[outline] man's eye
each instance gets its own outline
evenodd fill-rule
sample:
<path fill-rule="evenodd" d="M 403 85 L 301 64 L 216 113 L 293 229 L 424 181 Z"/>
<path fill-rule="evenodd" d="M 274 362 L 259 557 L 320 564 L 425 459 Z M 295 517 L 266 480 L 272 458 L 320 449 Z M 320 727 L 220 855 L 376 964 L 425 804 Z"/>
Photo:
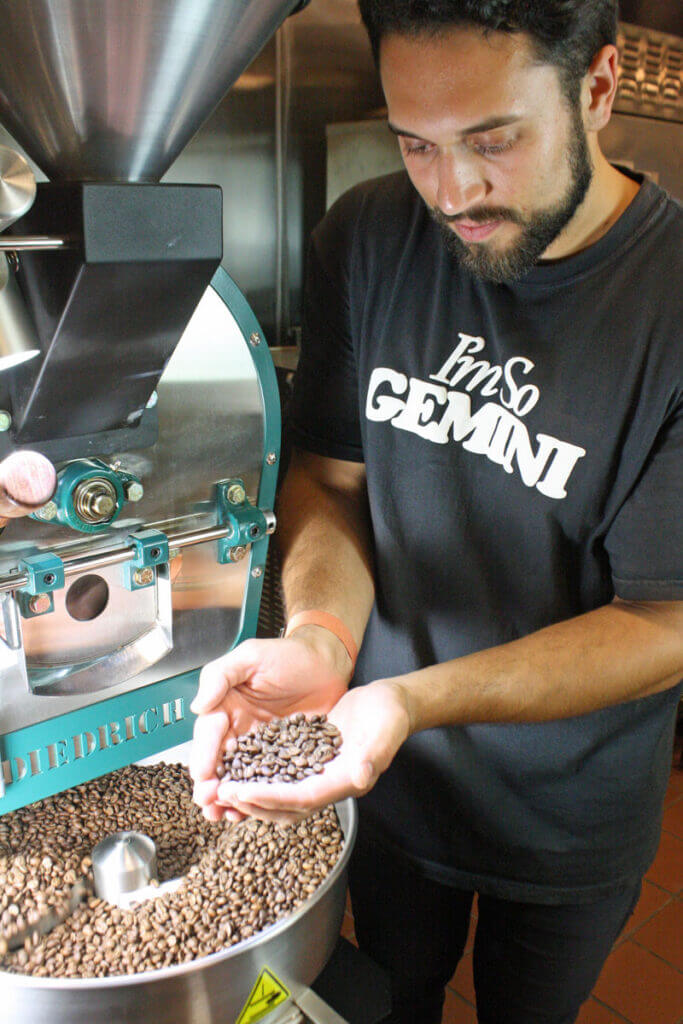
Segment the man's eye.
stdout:
<path fill-rule="evenodd" d="M 403 141 L 403 151 L 405 155 L 416 155 L 425 154 L 431 151 L 433 147 L 432 144 L 424 142 L 411 142 Z"/>
<path fill-rule="evenodd" d="M 482 144 L 472 143 L 472 149 L 479 154 L 485 156 L 495 156 L 507 151 L 513 146 L 513 141 L 511 140 L 506 142 L 494 144 Z"/>

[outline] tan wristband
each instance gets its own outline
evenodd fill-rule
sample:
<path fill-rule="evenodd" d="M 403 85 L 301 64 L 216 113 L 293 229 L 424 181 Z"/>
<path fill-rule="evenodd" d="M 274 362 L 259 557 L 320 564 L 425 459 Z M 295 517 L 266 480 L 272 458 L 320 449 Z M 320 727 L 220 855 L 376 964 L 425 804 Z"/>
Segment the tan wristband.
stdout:
<path fill-rule="evenodd" d="M 318 625 L 333 633 L 341 642 L 345 648 L 352 662 L 352 668 L 354 668 L 358 657 L 358 648 L 350 631 L 340 619 L 331 613 L 318 610 L 309 610 L 296 613 L 289 621 L 283 635 L 287 638 L 297 629 L 306 625 Z"/>

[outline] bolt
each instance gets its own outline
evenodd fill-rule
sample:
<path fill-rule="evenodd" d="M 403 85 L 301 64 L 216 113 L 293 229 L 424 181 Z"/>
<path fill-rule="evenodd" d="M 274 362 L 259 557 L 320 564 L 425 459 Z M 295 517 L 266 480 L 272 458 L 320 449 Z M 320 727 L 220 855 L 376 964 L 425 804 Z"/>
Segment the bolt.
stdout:
<path fill-rule="evenodd" d="M 269 452 L 266 457 L 265 462 L 270 466 L 274 465 L 277 461 L 277 454 L 274 452 Z"/>
<path fill-rule="evenodd" d="M 252 524 L 249 528 L 249 536 L 253 539 L 257 538 L 260 533 L 260 527 L 256 524 Z"/>
<path fill-rule="evenodd" d="M 261 344 L 261 339 L 260 335 L 256 332 L 252 332 L 249 339 L 251 345 L 255 347 Z"/>
<path fill-rule="evenodd" d="M 230 549 L 229 555 L 231 562 L 238 562 L 242 560 L 245 556 L 247 552 L 247 548 L 244 546 L 237 546 Z"/>
<path fill-rule="evenodd" d="M 128 501 L 135 502 L 141 500 L 144 494 L 144 489 L 142 484 L 136 481 L 131 481 L 125 485 L 125 496 Z"/>
<path fill-rule="evenodd" d="M 252 569 L 251 574 L 252 577 L 257 579 L 261 577 L 263 573 L 263 567 L 257 566 Z"/>
<path fill-rule="evenodd" d="M 134 570 L 133 578 L 135 583 L 139 586 L 145 586 L 151 584 L 154 580 L 154 570 L 148 567 L 146 568 Z"/>
<path fill-rule="evenodd" d="M 245 501 L 246 495 L 245 488 L 240 484 L 236 483 L 229 486 L 227 490 L 227 498 L 230 503 L 236 505 L 241 504 Z"/>
<path fill-rule="evenodd" d="M 36 517 L 45 521 L 50 521 L 56 518 L 58 514 L 58 505 L 53 501 L 49 501 L 35 513 Z"/>
<path fill-rule="evenodd" d="M 102 520 L 106 520 L 111 518 L 116 509 L 116 500 L 108 494 L 100 494 L 93 498 L 92 503 L 92 510 L 94 514 Z"/>
<path fill-rule="evenodd" d="M 5 432 L 9 430 L 12 422 L 12 418 L 10 413 L 5 410 L 0 410 L 0 432 Z"/>
<path fill-rule="evenodd" d="M 39 594 L 31 597 L 28 603 L 29 610 L 34 614 L 39 615 L 45 613 L 51 609 L 52 603 L 48 594 Z"/>

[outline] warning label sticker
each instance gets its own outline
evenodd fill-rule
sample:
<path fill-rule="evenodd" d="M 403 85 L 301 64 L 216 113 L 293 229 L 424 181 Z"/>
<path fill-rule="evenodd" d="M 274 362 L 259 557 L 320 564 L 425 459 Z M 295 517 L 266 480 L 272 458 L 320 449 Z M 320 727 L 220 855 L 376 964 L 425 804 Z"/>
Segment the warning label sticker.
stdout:
<path fill-rule="evenodd" d="M 264 968 L 261 972 L 240 1015 L 235 1024 L 254 1024 L 262 1019 L 276 1007 L 289 998 L 290 993 L 286 987 L 268 968 Z"/>

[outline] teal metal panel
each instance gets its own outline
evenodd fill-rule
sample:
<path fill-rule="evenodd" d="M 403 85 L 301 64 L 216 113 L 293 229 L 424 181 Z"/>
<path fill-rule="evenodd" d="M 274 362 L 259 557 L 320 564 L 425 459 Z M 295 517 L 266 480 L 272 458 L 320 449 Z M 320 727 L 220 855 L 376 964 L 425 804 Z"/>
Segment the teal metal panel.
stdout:
<path fill-rule="evenodd" d="M 281 422 L 279 395 L 276 373 L 264 333 L 252 310 L 234 282 L 223 268 L 219 267 L 214 276 L 211 285 L 228 307 L 246 340 L 256 371 L 263 404 L 264 416 L 263 460 L 257 504 L 262 509 L 273 509 L 274 505 L 280 458 Z M 269 537 L 265 537 L 251 545 L 248 570 L 247 585 L 239 630 L 233 647 L 244 639 L 255 635 L 266 564 Z"/>
<path fill-rule="evenodd" d="M 173 677 L 16 731 L 0 737 L 5 793 L 0 799 L 0 814 L 6 813 L 184 742 L 191 738 L 194 719 L 188 707 L 196 692 L 199 670 Z"/>

